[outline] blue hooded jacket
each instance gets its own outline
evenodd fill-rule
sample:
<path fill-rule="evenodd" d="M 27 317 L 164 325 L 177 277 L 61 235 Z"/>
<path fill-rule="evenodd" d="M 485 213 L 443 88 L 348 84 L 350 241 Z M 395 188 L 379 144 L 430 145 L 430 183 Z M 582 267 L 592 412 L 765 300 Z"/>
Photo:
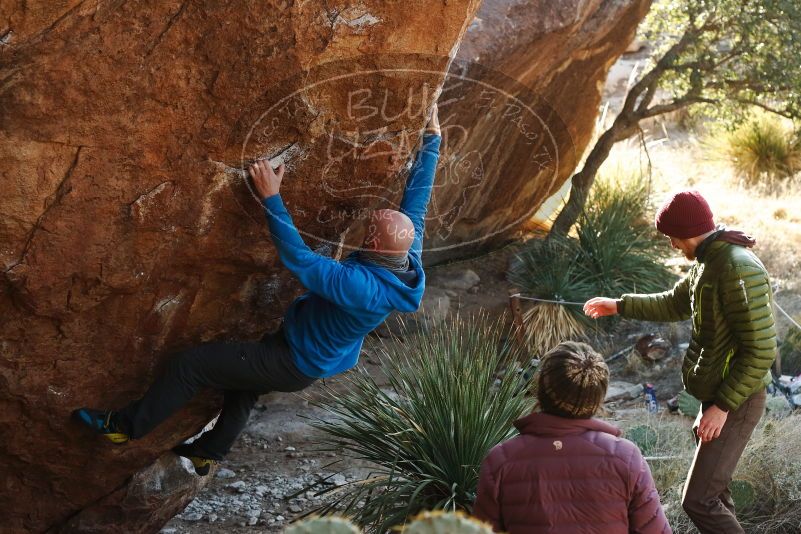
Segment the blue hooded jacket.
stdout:
<path fill-rule="evenodd" d="M 416 273 L 416 279 L 409 286 L 389 269 L 361 262 L 355 252 L 341 262 L 315 253 L 304 243 L 279 195 L 268 196 L 263 202 L 272 239 L 284 264 L 308 290 L 290 305 L 284 317 L 284 333 L 298 369 L 308 377 L 323 378 L 340 373 L 356 365 L 364 337 L 382 323 L 392 311 L 409 312 L 417 310 L 421 302 L 425 285 L 425 277 L 421 259 L 425 217 L 432 190 L 441 139 L 439 135 L 425 135 L 407 182 L 400 208 L 413 222 L 415 235 L 409 254 L 410 266 Z"/>

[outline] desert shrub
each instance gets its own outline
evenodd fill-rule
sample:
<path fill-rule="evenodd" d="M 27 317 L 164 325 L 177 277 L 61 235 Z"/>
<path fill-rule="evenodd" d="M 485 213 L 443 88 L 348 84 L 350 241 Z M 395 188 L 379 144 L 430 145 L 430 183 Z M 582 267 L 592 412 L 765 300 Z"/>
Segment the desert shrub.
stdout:
<path fill-rule="evenodd" d="M 743 455 L 730 487 L 737 511 L 737 515 L 746 532 L 757 534 L 786 534 L 799 532 L 801 525 L 801 437 L 797 430 L 801 420 L 801 415 L 791 415 L 780 419 L 765 418 L 756 430 Z M 698 533 L 681 507 L 682 491 L 694 452 L 694 444 L 690 430 L 692 422 L 689 418 L 644 416 L 625 423 L 627 437 L 633 434 L 635 443 L 638 436 L 644 436 L 650 452 L 646 454 L 666 514 L 674 532 L 678 534 Z M 651 430 L 642 431 L 645 425 L 655 431 L 655 438 Z"/>
<path fill-rule="evenodd" d="M 360 369 L 345 376 L 345 392 L 328 389 L 318 405 L 333 415 L 333 419 L 317 420 L 312 424 L 323 432 L 321 447 L 373 465 L 369 477 L 332 490 L 330 503 L 321 512 L 336 512 L 351 516 L 361 525 L 379 533 L 426 509 L 470 510 L 476 491 L 480 463 L 489 450 L 515 433 L 511 422 L 531 409 L 522 374 L 513 372 L 497 373 L 524 360 L 518 348 L 508 341 L 508 332 L 497 323 L 480 316 L 465 320 L 455 317 L 427 332 L 405 337 L 405 341 L 384 344 L 380 360 L 389 387 L 382 387 L 367 371 Z"/>
<path fill-rule="evenodd" d="M 654 453 L 658 446 L 659 442 L 659 436 L 656 430 L 653 426 L 645 424 L 630 427 L 625 433 L 625 437 L 637 445 L 643 455 L 650 455 Z"/>
<path fill-rule="evenodd" d="M 622 167 L 609 172 L 603 172 L 591 191 L 587 204 L 576 225 L 575 230 L 586 269 L 593 275 L 591 279 L 596 280 L 601 291 L 615 296 L 625 292 L 650 292 L 664 290 L 673 277 L 663 262 L 669 250 L 663 239 L 658 238 L 651 222 L 647 217 L 650 200 L 650 190 L 648 180 L 640 173 Z"/>
<path fill-rule="evenodd" d="M 801 329 L 794 327 L 790 327 L 783 339 L 780 346 L 781 363 L 782 367 L 782 373 L 794 376 L 801 374 Z"/>
<path fill-rule="evenodd" d="M 558 237 L 548 240 L 532 240 L 512 261 L 509 277 L 510 282 L 527 294 L 550 300 L 576 302 L 584 302 L 595 294 L 598 286 L 593 282 L 593 276 L 580 260 L 582 255 L 573 239 Z M 578 306 L 541 302 L 536 302 L 527 307 L 523 317 L 527 345 L 532 355 L 540 356 L 562 341 L 581 339 L 589 322 Z"/>
<path fill-rule="evenodd" d="M 718 131 L 709 144 L 712 148 L 714 158 L 726 161 L 737 175 L 748 185 L 762 185 L 773 186 L 779 182 L 795 175 L 801 168 L 801 140 L 798 133 L 784 123 L 779 117 L 765 113 L 760 113 L 731 131 Z"/>
<path fill-rule="evenodd" d="M 617 166 L 611 171 L 604 171 L 594 185 L 587 203 L 574 228 L 574 236 L 553 235 L 546 240 L 537 239 L 527 242 L 510 264 L 509 281 L 527 295 L 544 299 L 582 303 L 592 297 L 602 295 L 617 296 L 625 292 L 655 292 L 670 286 L 673 276 L 663 261 L 670 249 L 657 237 L 647 216 L 649 205 L 649 183 L 639 171 Z M 527 335 L 533 353 L 541 354 L 560 341 L 580 338 L 589 324 L 580 305 L 561 305 L 537 303 L 526 314 Z M 557 312 L 556 307 L 564 308 Z"/>

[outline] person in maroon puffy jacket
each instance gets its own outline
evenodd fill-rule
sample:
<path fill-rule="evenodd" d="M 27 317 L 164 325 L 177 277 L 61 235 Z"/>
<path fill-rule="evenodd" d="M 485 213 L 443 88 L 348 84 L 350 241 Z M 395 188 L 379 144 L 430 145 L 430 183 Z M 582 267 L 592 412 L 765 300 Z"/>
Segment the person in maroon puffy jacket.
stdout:
<path fill-rule="evenodd" d="M 616 534 L 633 533 L 662 534 L 671 532 L 648 466 L 637 446 L 620 436 L 620 429 L 592 417 L 603 403 L 608 385 L 609 371 L 602 357 L 584 343 L 564 342 L 543 357 L 538 373 L 537 396 L 541 410 L 515 421 L 520 435 L 494 447 L 482 463 L 474 515 L 492 525 L 495 531 L 512 534 L 525 533 Z"/>

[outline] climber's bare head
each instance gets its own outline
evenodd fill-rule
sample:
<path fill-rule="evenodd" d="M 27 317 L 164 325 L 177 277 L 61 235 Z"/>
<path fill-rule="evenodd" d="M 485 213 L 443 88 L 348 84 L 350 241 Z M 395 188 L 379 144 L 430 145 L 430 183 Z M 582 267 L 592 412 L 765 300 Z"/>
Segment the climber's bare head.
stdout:
<path fill-rule="evenodd" d="M 414 225 L 408 216 L 398 211 L 389 209 L 380 209 L 372 212 L 370 218 L 362 248 L 364 250 L 381 254 L 403 256 L 407 254 L 415 237 Z"/>

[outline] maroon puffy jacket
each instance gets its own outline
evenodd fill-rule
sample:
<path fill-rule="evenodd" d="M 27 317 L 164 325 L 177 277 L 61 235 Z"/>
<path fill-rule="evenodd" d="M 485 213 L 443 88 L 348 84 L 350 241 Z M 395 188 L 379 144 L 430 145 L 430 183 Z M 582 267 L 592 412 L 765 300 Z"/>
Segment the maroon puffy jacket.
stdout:
<path fill-rule="evenodd" d="M 671 533 L 648 466 L 636 445 L 620 436 L 620 429 L 597 419 L 569 419 L 542 413 L 535 413 L 514 422 L 522 434 L 493 448 L 482 463 L 477 498 L 473 514 L 492 525 L 494 529 L 512 534 L 557 533 L 581 533 L 618 534 L 637 533 L 658 534 Z"/>

